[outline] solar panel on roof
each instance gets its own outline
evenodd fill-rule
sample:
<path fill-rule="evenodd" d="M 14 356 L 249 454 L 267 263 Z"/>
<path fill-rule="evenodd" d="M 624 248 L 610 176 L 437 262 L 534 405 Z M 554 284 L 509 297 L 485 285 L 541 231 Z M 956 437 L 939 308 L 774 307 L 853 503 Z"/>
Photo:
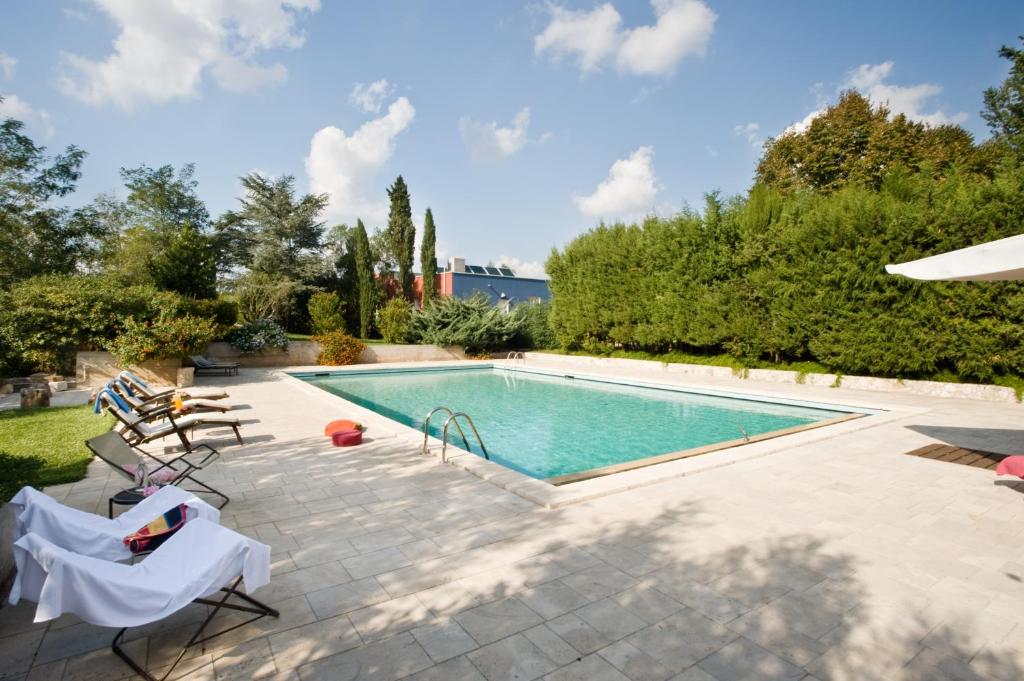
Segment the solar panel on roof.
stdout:
<path fill-rule="evenodd" d="M 486 272 L 482 266 L 468 265 L 467 267 L 472 273 L 479 274 L 486 274 Z"/>
<path fill-rule="evenodd" d="M 498 276 L 500 276 L 500 273 L 498 268 L 490 266 L 486 266 L 484 269 L 486 270 L 487 274 Z"/>
<path fill-rule="evenodd" d="M 504 267 L 500 267 L 502 268 L 498 268 L 501 275 L 508 277 L 515 277 L 514 272 L 510 268 Z"/>

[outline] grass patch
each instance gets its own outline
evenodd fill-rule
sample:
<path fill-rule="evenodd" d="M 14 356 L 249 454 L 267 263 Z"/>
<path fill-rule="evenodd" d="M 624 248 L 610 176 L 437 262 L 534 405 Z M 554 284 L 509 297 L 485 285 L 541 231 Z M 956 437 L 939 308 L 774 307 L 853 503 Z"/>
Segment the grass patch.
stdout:
<path fill-rule="evenodd" d="M 289 341 L 306 341 L 313 340 L 314 336 L 310 334 L 289 333 L 286 334 Z M 386 344 L 382 339 L 372 339 L 362 338 L 361 341 L 365 344 Z"/>
<path fill-rule="evenodd" d="M 108 415 L 94 415 L 90 405 L 69 407 L 54 407 L 0 412 L 0 449 L 9 459 L 0 460 L 0 488 L 0 496 L 6 491 L 6 485 L 17 482 L 38 487 L 81 480 L 85 475 L 87 465 L 92 458 L 83 441 L 112 429 L 113 417 Z M 8 497 L 2 496 L 0 500 L 6 501 Z"/>

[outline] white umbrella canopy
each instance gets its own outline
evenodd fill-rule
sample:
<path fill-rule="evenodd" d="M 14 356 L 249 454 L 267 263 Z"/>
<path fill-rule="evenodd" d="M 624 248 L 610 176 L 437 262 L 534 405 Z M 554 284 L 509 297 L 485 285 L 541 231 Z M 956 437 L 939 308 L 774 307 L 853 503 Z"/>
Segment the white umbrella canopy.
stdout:
<path fill-rule="evenodd" d="M 1024 234 L 1023 234 L 899 264 L 888 264 L 885 268 L 887 272 L 921 280 L 981 281 L 999 281 L 1024 280 Z"/>

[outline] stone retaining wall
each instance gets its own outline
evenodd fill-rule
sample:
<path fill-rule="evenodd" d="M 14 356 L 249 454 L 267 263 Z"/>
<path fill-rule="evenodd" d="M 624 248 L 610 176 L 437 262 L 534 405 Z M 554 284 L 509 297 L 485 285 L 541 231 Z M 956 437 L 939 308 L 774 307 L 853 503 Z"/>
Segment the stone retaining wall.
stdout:
<path fill-rule="evenodd" d="M 838 376 L 834 374 L 801 373 L 794 371 L 760 369 L 736 370 L 728 367 L 673 363 L 665 364 L 656 361 L 619 358 L 608 358 L 577 356 L 535 352 L 528 352 L 524 354 L 530 360 L 551 361 L 582 367 L 607 367 L 708 377 L 738 377 L 761 382 L 784 383 L 798 383 L 843 389 L 915 394 L 925 396 L 1014 403 L 1018 401 L 1014 389 L 1002 386 L 977 384 L 967 384 L 854 376 Z"/>
<path fill-rule="evenodd" d="M 223 362 L 238 362 L 244 367 L 267 367 L 310 366 L 317 365 L 317 360 L 320 350 L 320 345 L 313 341 L 290 341 L 287 350 L 274 349 L 251 355 L 244 355 L 227 343 L 219 342 L 212 343 L 207 347 L 205 355 L 212 360 Z M 361 364 L 414 361 L 431 361 L 465 359 L 464 352 L 458 348 L 428 345 L 368 344 L 358 360 Z"/>
<path fill-rule="evenodd" d="M 111 353 L 103 351 L 79 351 L 76 355 L 76 379 L 79 387 L 99 387 L 118 375 L 124 369 Z M 181 359 L 148 361 L 139 366 L 130 368 L 143 380 L 158 385 L 173 385 L 179 387 L 186 387 L 192 384 L 194 369 L 190 367 L 182 367 Z"/>

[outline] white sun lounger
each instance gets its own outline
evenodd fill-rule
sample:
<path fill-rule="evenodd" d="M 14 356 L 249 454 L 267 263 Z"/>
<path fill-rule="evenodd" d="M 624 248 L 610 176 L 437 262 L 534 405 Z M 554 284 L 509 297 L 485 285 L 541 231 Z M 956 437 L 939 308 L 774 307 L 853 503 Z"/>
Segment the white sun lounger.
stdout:
<path fill-rule="evenodd" d="M 143 561 L 129 565 L 81 555 L 62 548 L 35 533 L 25 534 L 14 543 L 15 561 L 19 575 L 39 577 L 17 579 L 10 599 L 13 604 L 22 598 L 38 603 L 34 622 L 49 621 L 69 612 L 94 625 L 121 628 L 112 643 L 112 650 L 143 677 L 152 680 L 153 676 L 127 654 L 120 646 L 127 628 L 139 626 L 163 619 L 194 602 L 213 606 L 212 610 L 166 672 L 165 679 L 191 647 L 242 625 L 237 624 L 212 635 L 203 636 L 203 632 L 221 608 L 252 613 L 251 622 L 268 615 L 276 617 L 278 612 L 237 589 L 243 580 L 248 594 L 270 582 L 270 547 L 205 519 L 198 518 L 188 522 Z M 233 595 L 243 603 L 227 602 Z M 207 598 L 219 592 L 224 594 L 215 599 Z"/>
<path fill-rule="evenodd" d="M 190 521 L 198 517 L 218 524 L 220 517 L 220 511 L 190 492 L 175 486 L 165 486 L 115 518 L 111 519 L 63 505 L 51 497 L 31 487 L 25 486 L 9 502 L 14 512 L 14 541 L 29 533 L 34 533 L 62 548 L 82 555 L 114 561 L 126 560 L 133 555 L 123 542 L 124 537 L 140 529 L 166 512 L 182 504 L 188 508 L 186 518 Z"/>

